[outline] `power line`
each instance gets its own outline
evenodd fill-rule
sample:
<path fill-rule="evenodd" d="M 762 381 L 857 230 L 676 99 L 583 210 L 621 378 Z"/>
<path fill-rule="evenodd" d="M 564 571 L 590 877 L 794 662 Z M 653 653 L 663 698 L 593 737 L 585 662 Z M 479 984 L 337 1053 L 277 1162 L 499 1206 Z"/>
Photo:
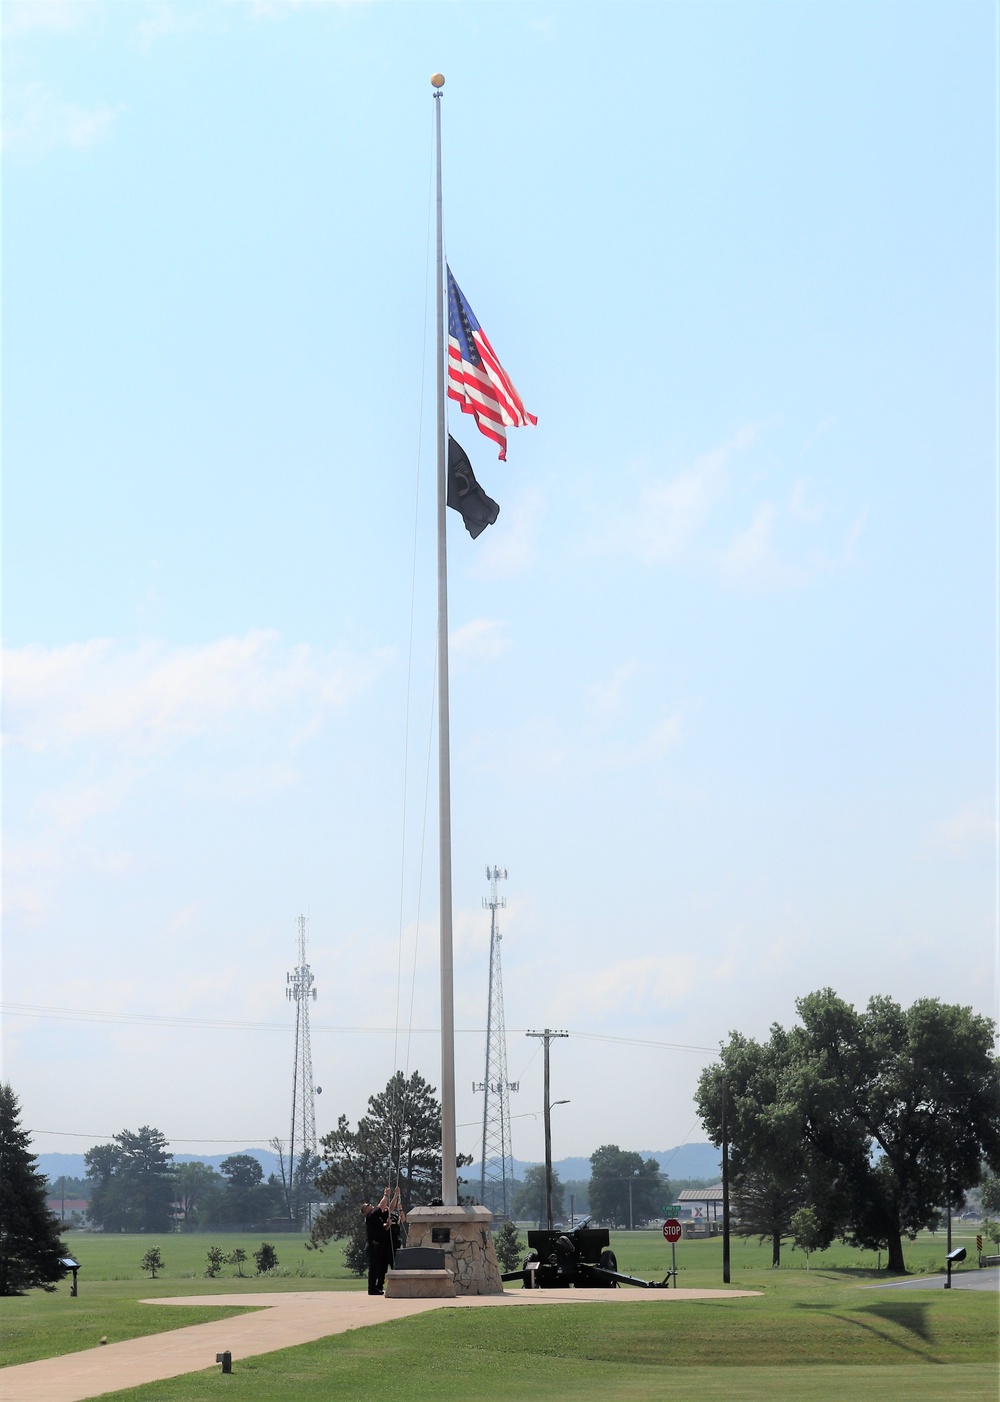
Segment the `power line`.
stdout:
<path fill-rule="evenodd" d="M 233 1144 L 249 1144 L 255 1139 L 262 1139 L 263 1135 L 245 1135 L 238 1138 L 186 1138 L 167 1135 L 167 1141 L 171 1144 L 216 1144 L 220 1145 Z M 30 1128 L 27 1132 L 32 1135 L 49 1135 L 55 1137 L 76 1137 L 101 1142 L 111 1142 L 115 1133 L 92 1133 L 48 1130 L 40 1128 Z"/>
<path fill-rule="evenodd" d="M 79 1009 L 17 1003 L 0 1003 L 0 1011 L 8 1015 L 75 1021 L 115 1023 L 125 1025 L 188 1028 L 201 1028 L 209 1030 L 287 1032 L 287 1023 L 168 1015 L 140 1014 Z M 659 1050 L 690 1052 L 718 1056 L 721 1048 L 616 1035 L 569 1030 L 575 1039 L 641 1047 Z M 352 1035 L 396 1035 L 400 1030 L 420 1035 L 439 1035 L 440 1029 L 436 1027 L 409 1027 L 330 1025 L 312 1024 L 312 1032 Z M 455 1030 L 462 1035 L 485 1035 L 486 1028 L 461 1028 Z M 510 1028 L 511 1033 L 527 1033 L 527 1028 Z"/>

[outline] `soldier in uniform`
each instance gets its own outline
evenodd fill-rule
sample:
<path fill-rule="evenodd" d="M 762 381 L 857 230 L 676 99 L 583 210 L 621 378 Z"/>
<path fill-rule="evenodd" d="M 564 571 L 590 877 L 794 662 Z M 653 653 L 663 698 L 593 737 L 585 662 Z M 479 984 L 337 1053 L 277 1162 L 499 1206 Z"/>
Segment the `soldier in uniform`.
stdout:
<path fill-rule="evenodd" d="M 389 1190 L 387 1186 L 377 1206 L 367 1202 L 361 1204 L 361 1211 L 365 1218 L 365 1222 L 368 1256 L 368 1295 L 384 1295 L 384 1280 L 390 1260 L 389 1207 Z"/>

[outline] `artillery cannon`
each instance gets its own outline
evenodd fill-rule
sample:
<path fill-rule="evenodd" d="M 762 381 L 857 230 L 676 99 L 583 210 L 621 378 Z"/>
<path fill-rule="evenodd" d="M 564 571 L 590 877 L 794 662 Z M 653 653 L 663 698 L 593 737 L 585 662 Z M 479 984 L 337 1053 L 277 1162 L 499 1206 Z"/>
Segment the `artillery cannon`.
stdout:
<path fill-rule="evenodd" d="M 503 1282 L 522 1280 L 524 1288 L 615 1288 L 620 1283 L 646 1288 L 668 1288 L 671 1272 L 660 1282 L 652 1282 L 619 1272 L 615 1254 L 610 1248 L 610 1234 L 607 1228 L 591 1228 L 586 1222 L 571 1232 L 538 1230 L 528 1232 L 528 1254 L 521 1270 L 503 1273 Z"/>

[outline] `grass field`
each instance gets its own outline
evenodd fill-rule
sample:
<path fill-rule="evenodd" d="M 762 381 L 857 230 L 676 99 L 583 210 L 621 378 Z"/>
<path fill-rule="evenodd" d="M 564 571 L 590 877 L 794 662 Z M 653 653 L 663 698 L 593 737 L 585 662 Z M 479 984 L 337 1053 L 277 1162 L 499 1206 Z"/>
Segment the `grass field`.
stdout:
<path fill-rule="evenodd" d="M 415 1402 L 465 1402 L 469 1399 L 684 1398 L 858 1398 L 996 1398 L 997 1388 L 996 1300 L 987 1295 L 933 1292 L 906 1300 L 828 1283 L 805 1303 L 792 1294 L 747 1299 L 608 1307 L 593 1304 L 520 1310 L 447 1310 L 344 1334 L 293 1349 L 235 1362 L 230 1378 L 215 1369 L 107 1396 L 104 1402 L 208 1402 L 222 1395 L 276 1402 L 316 1402 L 399 1395 Z"/>
<path fill-rule="evenodd" d="M 847 1399 L 877 1392 L 880 1398 L 997 1398 L 998 1302 L 996 1294 L 955 1291 L 885 1292 L 858 1288 L 887 1279 L 872 1256 L 839 1246 L 813 1256 L 807 1273 L 800 1253 L 787 1252 L 782 1270 L 771 1271 L 769 1248 L 736 1239 L 732 1248 L 732 1286 L 760 1290 L 760 1299 L 670 1303 L 668 1310 L 642 1305 L 547 1307 L 541 1310 L 445 1311 L 350 1332 L 291 1350 L 238 1361 L 231 1377 L 213 1370 L 113 1395 L 134 1402 L 198 1402 L 220 1392 L 270 1402 L 317 1402 L 398 1390 L 409 1399 L 526 1398 L 746 1398 Z M 204 1277 L 207 1247 L 243 1248 L 251 1258 L 260 1238 L 191 1236 L 147 1237 L 76 1235 L 68 1243 L 81 1263 L 79 1299 L 70 1299 L 66 1282 L 52 1296 L 39 1292 L 4 1302 L 4 1363 L 20 1362 L 94 1346 L 103 1334 L 111 1342 L 235 1313 L 210 1305 L 213 1294 L 244 1292 L 249 1307 L 259 1291 L 362 1289 L 362 1282 L 345 1268 L 339 1247 L 307 1253 L 300 1238 L 274 1238 L 280 1264 L 278 1276 L 238 1278 L 230 1266 L 215 1280 Z M 615 1233 L 612 1242 L 622 1269 L 651 1279 L 663 1277 L 671 1252 L 657 1232 Z M 721 1241 L 680 1242 L 677 1251 L 681 1287 L 721 1286 Z M 944 1237 L 925 1235 L 907 1247 L 907 1262 L 913 1271 L 935 1271 L 943 1265 Z M 191 1292 L 203 1300 L 191 1310 L 140 1304 L 143 1299 Z M 154 1282 L 137 1264 L 154 1243 L 164 1256 L 165 1270 Z M 956 1238 L 974 1261 L 974 1236 Z"/>

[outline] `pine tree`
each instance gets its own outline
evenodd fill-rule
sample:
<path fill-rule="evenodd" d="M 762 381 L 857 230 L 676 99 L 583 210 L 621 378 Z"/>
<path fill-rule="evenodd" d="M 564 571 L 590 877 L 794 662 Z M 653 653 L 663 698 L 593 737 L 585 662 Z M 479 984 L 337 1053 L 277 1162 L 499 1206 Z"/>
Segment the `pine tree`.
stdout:
<path fill-rule="evenodd" d="M 29 1135 L 19 1127 L 20 1107 L 11 1085 L 0 1083 L 0 1296 L 17 1295 L 38 1287 L 51 1291 L 67 1271 L 60 1259 L 68 1254 L 64 1243 L 60 1240 L 58 1219 L 46 1207 L 47 1182 L 29 1148 Z"/>

